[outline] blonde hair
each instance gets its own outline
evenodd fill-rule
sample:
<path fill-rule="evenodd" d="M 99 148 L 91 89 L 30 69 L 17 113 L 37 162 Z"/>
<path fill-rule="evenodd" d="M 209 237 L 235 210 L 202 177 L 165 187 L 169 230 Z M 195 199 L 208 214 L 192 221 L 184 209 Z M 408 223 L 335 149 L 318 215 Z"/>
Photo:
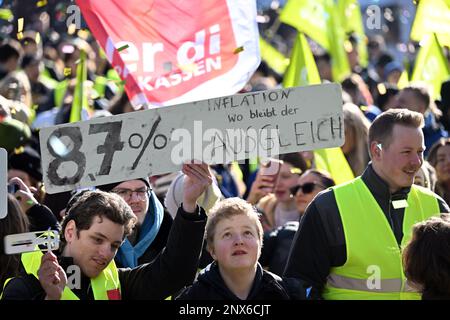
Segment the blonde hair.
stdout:
<path fill-rule="evenodd" d="M 355 104 L 347 103 L 343 105 L 344 119 L 344 125 L 353 130 L 355 141 L 355 145 L 352 151 L 347 154 L 346 158 L 355 176 L 361 175 L 365 169 L 370 159 L 368 150 L 367 141 L 370 124 L 369 120 L 364 115 L 362 111 Z"/>
<path fill-rule="evenodd" d="M 207 244 L 207 249 L 212 249 L 212 244 L 213 242 L 217 224 L 221 221 L 225 219 L 229 219 L 234 216 L 245 215 L 255 222 L 255 224 L 258 234 L 258 238 L 261 244 L 263 240 L 263 229 L 259 217 L 258 213 L 253 206 L 244 200 L 238 197 L 234 197 L 225 199 L 216 203 L 211 210 L 207 221 L 205 233 L 205 237 Z"/>

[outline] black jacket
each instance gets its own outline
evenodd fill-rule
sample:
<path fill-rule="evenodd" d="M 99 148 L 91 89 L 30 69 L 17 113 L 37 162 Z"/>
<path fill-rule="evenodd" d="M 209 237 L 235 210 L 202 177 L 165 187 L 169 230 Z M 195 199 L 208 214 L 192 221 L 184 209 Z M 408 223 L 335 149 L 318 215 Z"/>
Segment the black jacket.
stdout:
<path fill-rule="evenodd" d="M 277 300 L 300 299 L 306 299 L 306 290 L 298 279 L 283 279 L 276 275 L 265 270 L 258 264 L 254 282 L 246 300 Z M 229 290 L 221 276 L 217 263 L 213 262 L 200 273 L 196 282 L 191 286 L 182 291 L 176 300 L 229 300 L 233 301 L 240 300 L 236 295 Z"/>
<path fill-rule="evenodd" d="M 344 265 L 346 261 L 346 245 L 342 222 L 333 190 L 326 190 L 319 194 L 308 207 L 300 223 L 299 229 L 296 233 L 284 275 L 288 277 L 297 277 L 312 285 L 312 292 L 321 292 L 325 284 L 331 268 Z M 377 175 L 370 164 L 362 175 L 362 179 L 376 200 L 385 215 L 399 245 L 400 245 L 403 237 L 403 228 L 404 208 L 394 209 L 390 203 L 394 200 L 406 199 L 411 188 L 404 188 L 394 194 L 390 193 L 388 185 Z M 441 212 L 450 212 L 448 205 L 440 197 L 436 195 Z"/>
<path fill-rule="evenodd" d="M 195 277 L 203 241 L 204 230 L 206 222 L 206 215 L 203 209 L 199 209 L 197 215 L 187 213 L 180 207 L 171 229 L 166 248 L 152 263 L 145 264 L 133 269 L 118 269 L 122 299 L 127 300 L 145 299 L 150 300 L 161 300 L 177 292 L 182 288 L 192 283 Z M 45 292 L 40 285 L 39 280 L 32 275 L 23 275 L 25 276 L 12 279 L 5 288 L 3 294 L 3 300 L 41 300 L 45 298 Z M 89 277 L 82 276 L 80 289 L 71 290 L 82 300 L 94 300 Z M 72 259 L 59 256 L 60 265 L 66 270 L 69 265 L 73 264 Z"/>
<path fill-rule="evenodd" d="M 272 231 L 264 233 L 263 245 L 259 261 L 264 268 L 278 275 L 282 275 L 286 265 L 290 250 L 295 234 L 299 226 L 299 221 L 288 221 L 283 225 Z"/>
<path fill-rule="evenodd" d="M 56 218 L 50 209 L 46 206 L 38 203 L 34 205 L 29 209 L 27 210 L 26 215 L 28 216 L 30 223 L 30 228 L 29 228 L 31 232 L 38 231 L 46 231 L 49 227 L 52 230 L 59 230 L 60 226 Z"/>

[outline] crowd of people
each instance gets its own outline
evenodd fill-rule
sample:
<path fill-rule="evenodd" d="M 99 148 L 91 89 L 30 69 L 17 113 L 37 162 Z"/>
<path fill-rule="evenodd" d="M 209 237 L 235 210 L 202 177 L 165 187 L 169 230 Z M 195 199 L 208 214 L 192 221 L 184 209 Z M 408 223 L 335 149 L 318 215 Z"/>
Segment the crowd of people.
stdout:
<path fill-rule="evenodd" d="M 87 54 L 88 80 L 84 83 L 90 108 L 82 113 L 81 120 L 143 110 L 145 106 L 133 106 L 123 88 L 123 84 L 92 35 L 87 30 L 69 35 L 58 32 L 47 25 L 36 22 L 35 29 L 26 30 L 19 41 L 8 35 L 0 42 L 0 146 L 8 151 L 8 185 L 14 187 L 8 195 L 8 215 L 0 221 L 0 238 L 13 234 L 35 231 L 59 230 L 61 241 L 58 251 L 38 250 L 17 255 L 6 255 L 3 240 L 0 244 L 0 292 L 3 300 L 73 300 L 162 299 L 199 300 L 377 299 L 450 299 L 450 144 L 449 81 L 442 83 L 441 100 L 434 100 L 426 83 L 412 83 L 400 89 L 397 85 L 402 67 L 386 49 L 383 37 L 374 36 L 368 41 L 369 67 L 360 67 L 356 44 L 348 50 L 352 73 L 341 82 L 346 143 L 340 149 L 354 177 L 343 183 L 321 166 L 314 150 L 284 154 L 270 161 L 270 165 L 279 166 L 276 174 L 266 174 L 267 162 L 255 166 L 250 163 L 219 165 L 185 163 L 180 172 L 118 182 L 86 189 L 50 194 L 46 193 L 43 181 L 38 132 L 40 128 L 69 122 L 76 83 L 76 68 L 82 51 Z M 281 86 L 282 78 L 264 60 L 242 92 L 273 89 Z M 333 81 L 330 55 L 320 50 L 313 53 L 322 82 Z M 80 281 L 74 287 L 68 279 L 74 264 L 81 270 Z M 374 274 L 378 276 L 372 285 L 368 280 Z"/>

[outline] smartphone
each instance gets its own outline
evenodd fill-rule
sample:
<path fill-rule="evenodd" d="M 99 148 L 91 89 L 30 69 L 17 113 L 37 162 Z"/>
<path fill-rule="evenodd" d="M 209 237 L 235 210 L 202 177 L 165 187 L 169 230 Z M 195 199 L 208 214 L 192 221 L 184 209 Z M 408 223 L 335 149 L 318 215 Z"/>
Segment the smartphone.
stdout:
<path fill-rule="evenodd" d="M 267 175 L 277 177 L 280 171 L 281 167 L 282 161 L 277 159 L 270 158 L 264 161 L 260 161 L 260 169 L 261 175 Z"/>
<path fill-rule="evenodd" d="M 261 161 L 260 164 L 259 174 L 263 176 L 268 177 L 270 181 L 273 185 L 273 187 L 269 188 L 267 187 L 261 188 L 270 193 L 273 192 L 274 189 L 277 182 L 278 177 L 281 167 L 282 161 L 280 160 L 270 158 L 265 161 Z"/>
<path fill-rule="evenodd" d="M 9 183 L 7 188 L 8 192 L 8 193 L 13 194 L 14 194 L 20 189 L 18 185 L 13 183 Z"/>

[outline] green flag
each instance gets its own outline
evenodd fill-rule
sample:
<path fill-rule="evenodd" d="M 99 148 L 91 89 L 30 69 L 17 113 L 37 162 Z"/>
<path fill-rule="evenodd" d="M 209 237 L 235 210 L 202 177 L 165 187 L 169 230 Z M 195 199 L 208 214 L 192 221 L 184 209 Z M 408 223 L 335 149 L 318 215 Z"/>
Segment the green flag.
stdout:
<path fill-rule="evenodd" d="M 287 58 L 281 53 L 261 37 L 260 36 L 259 41 L 261 58 L 266 61 L 270 68 L 271 68 L 282 76 L 285 73 L 286 69 L 289 64 L 289 59 Z"/>
<path fill-rule="evenodd" d="M 0 19 L 8 21 L 12 21 L 14 17 L 14 16 L 11 10 L 9 9 L 0 9 Z"/>
<path fill-rule="evenodd" d="M 330 148 L 314 150 L 314 152 L 316 167 L 319 169 L 325 170 L 330 173 L 332 177 L 336 184 L 344 183 L 354 178 L 354 174 L 345 157 L 345 156 L 340 147 L 335 148 Z"/>
<path fill-rule="evenodd" d="M 447 61 L 440 46 L 437 36 L 434 34 L 430 35 L 425 39 L 425 43 L 420 49 L 416 59 L 414 69 L 411 77 L 411 81 L 423 81 L 430 85 L 432 91 L 431 95 L 433 99 L 438 99 L 440 96 L 441 83 L 447 80 L 450 74 L 449 66 Z"/>
<path fill-rule="evenodd" d="M 347 55 L 343 45 L 346 38 L 338 8 L 333 0 L 319 0 L 315 1 L 295 0 L 289 0 L 285 6 L 280 16 L 280 21 L 288 24 L 294 27 L 299 31 L 303 32 L 325 49 L 331 55 L 332 61 L 332 66 L 333 80 L 338 82 L 342 80 L 351 73 Z"/>
<path fill-rule="evenodd" d="M 327 34 L 327 27 L 326 18 L 327 14 L 325 6 L 325 0 L 305 1 L 307 0 L 288 0 L 280 15 L 280 21 L 294 27 L 299 31 L 303 32 L 320 45 L 326 50 L 328 51 L 329 47 L 329 40 Z"/>
<path fill-rule="evenodd" d="M 311 84 L 320 84 L 321 81 L 314 58 L 306 38 L 303 33 L 299 32 L 293 47 L 289 66 L 284 76 L 283 83 L 283 87 L 303 86 Z"/>
<path fill-rule="evenodd" d="M 80 58 L 79 62 L 77 66 L 76 83 L 74 94 L 73 101 L 70 114 L 70 122 L 76 122 L 81 120 L 82 109 L 88 109 L 88 100 L 87 93 L 84 86 L 87 79 L 87 75 L 86 54 L 83 49 L 80 52 Z"/>
<path fill-rule="evenodd" d="M 423 40 L 424 36 L 431 33 L 436 33 L 440 43 L 443 45 L 450 47 L 450 0 L 421 0 L 418 6 L 412 27 L 410 37 L 412 40 L 419 41 Z"/>
<path fill-rule="evenodd" d="M 358 38 L 358 44 L 357 48 L 359 56 L 359 61 L 361 66 L 367 67 L 368 61 L 367 38 L 365 34 L 364 27 L 362 19 L 360 6 L 357 0 L 339 0 L 338 4 L 339 12 L 345 33 L 354 33 Z"/>
<path fill-rule="evenodd" d="M 340 82 L 346 77 L 351 74 L 351 71 L 349 63 L 347 54 L 343 45 L 346 40 L 346 36 L 343 28 L 341 18 L 338 11 L 336 6 L 333 0 L 326 0 L 325 3 L 326 11 L 328 15 L 327 22 L 327 32 L 329 43 L 329 52 L 331 56 L 332 60 L 332 68 L 333 80 L 336 82 Z"/>

